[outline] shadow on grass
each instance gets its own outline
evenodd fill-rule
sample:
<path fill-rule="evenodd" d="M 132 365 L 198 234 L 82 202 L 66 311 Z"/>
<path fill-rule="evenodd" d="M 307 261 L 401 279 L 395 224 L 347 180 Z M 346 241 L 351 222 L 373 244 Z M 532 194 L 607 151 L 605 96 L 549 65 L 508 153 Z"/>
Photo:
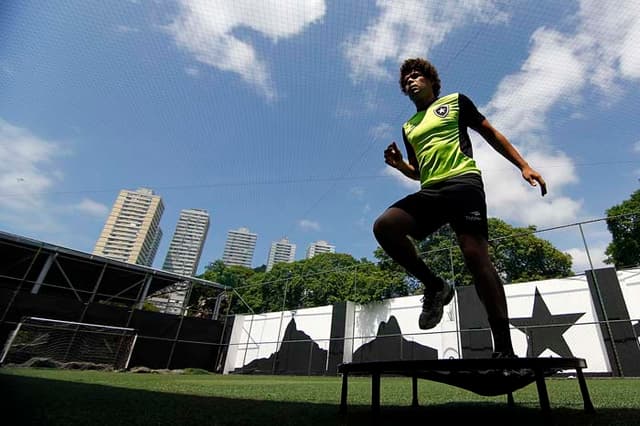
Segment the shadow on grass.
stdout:
<path fill-rule="evenodd" d="M 347 415 L 338 414 L 339 395 L 336 395 L 336 404 L 320 404 L 209 397 L 165 393 L 12 375 L 0 375 L 0 404 L 4 418 L 13 418 L 13 425 L 98 425 L 261 425 L 306 425 L 435 424 L 443 422 L 447 424 L 535 425 L 540 424 L 595 425 L 625 425 L 638 424 L 640 413 L 639 409 L 599 409 L 595 415 L 585 414 L 581 408 L 558 408 L 553 410 L 551 418 L 545 417 L 538 407 L 517 406 L 512 408 L 500 403 L 450 403 L 417 408 L 392 406 L 383 406 L 379 415 L 372 415 L 369 406 L 350 406 Z"/>

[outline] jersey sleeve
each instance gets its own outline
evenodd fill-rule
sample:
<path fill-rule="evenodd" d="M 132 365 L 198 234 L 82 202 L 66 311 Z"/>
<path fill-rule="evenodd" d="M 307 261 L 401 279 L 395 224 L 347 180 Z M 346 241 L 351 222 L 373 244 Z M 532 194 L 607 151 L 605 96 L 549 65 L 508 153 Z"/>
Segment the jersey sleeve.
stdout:
<path fill-rule="evenodd" d="M 466 96 L 463 94 L 459 94 L 460 116 L 460 122 L 467 127 L 471 127 L 473 128 L 479 126 L 485 118 L 478 110 L 474 103 Z"/>

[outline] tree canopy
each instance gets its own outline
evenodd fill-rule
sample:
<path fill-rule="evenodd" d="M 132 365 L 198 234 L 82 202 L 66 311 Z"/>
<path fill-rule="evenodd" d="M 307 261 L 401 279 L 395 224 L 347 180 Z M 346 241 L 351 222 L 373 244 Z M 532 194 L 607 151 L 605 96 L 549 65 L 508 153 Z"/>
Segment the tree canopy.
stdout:
<path fill-rule="evenodd" d="M 505 284 L 564 277 L 572 275 L 571 267 L 572 263 L 570 255 L 562 252 L 554 247 L 551 243 L 534 235 L 537 227 L 531 226 L 524 228 L 514 227 L 497 218 L 488 218 L 490 243 L 489 252 L 497 270 Z M 455 239 L 455 235 L 449 226 L 445 226 L 422 241 L 416 243 L 418 250 L 429 266 L 436 274 L 459 285 L 472 285 L 472 278 L 465 265 L 463 257 Z M 395 270 L 401 270 L 400 266 L 396 264 L 379 248 L 375 253 L 381 267 Z"/>
<path fill-rule="evenodd" d="M 207 266 L 202 278 L 233 288 L 223 305 L 222 312 L 237 313 L 262 313 L 329 305 L 344 301 L 350 301 L 362 304 L 421 292 L 421 284 L 411 277 L 379 248 L 374 253 L 377 263 L 364 259 L 358 260 L 347 254 L 326 253 L 290 263 L 278 263 L 268 272 L 263 268 L 254 269 L 238 266 L 227 266 L 219 259 Z M 497 269 L 505 283 L 510 283 L 571 276 L 571 256 L 561 252 L 549 242 L 534 235 L 535 227 L 515 228 L 498 219 L 489 218 L 490 254 Z M 417 247 L 435 273 L 460 285 L 472 285 L 472 279 L 464 264 L 464 260 L 455 240 L 455 236 L 449 227 L 444 227 L 423 241 L 417 243 Z M 209 306 L 205 301 L 214 301 L 220 291 L 202 286 L 194 286 L 188 305 L 196 307 Z"/>
<path fill-rule="evenodd" d="M 612 241 L 608 246 L 605 252 L 607 256 L 605 262 L 619 268 L 634 266 L 640 264 L 640 190 L 636 190 L 627 200 L 606 210 L 607 218 L 606 222 L 608 229 L 612 235 Z"/>
<path fill-rule="evenodd" d="M 253 312 L 258 313 L 322 306 L 348 300 L 358 303 L 366 303 L 409 294 L 404 274 L 398 271 L 381 270 L 376 264 L 365 259 L 358 260 L 347 254 L 325 253 L 306 259 L 289 263 L 278 263 L 268 272 L 257 272 L 252 269 L 236 266 L 226 266 L 220 260 L 209 264 L 202 278 L 233 287 L 236 292 L 233 296 L 231 311 L 235 313 Z M 202 297 L 211 297 L 212 290 L 200 286 L 197 291 L 194 290 L 190 299 L 194 303 Z"/>

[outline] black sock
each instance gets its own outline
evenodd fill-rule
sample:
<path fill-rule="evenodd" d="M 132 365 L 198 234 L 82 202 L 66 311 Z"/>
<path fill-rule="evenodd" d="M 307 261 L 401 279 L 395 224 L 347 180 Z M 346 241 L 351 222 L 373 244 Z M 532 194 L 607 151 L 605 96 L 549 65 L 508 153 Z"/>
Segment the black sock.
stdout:
<path fill-rule="evenodd" d="M 494 342 L 494 351 L 506 354 L 514 354 L 509 327 L 509 323 L 508 319 L 489 319 L 490 324 Z"/>
<path fill-rule="evenodd" d="M 426 281 L 422 281 L 423 283 L 424 288 L 429 290 L 430 291 L 439 291 L 443 289 L 444 287 L 444 280 L 436 275 L 432 273 L 431 272 L 431 276 L 426 279 Z"/>

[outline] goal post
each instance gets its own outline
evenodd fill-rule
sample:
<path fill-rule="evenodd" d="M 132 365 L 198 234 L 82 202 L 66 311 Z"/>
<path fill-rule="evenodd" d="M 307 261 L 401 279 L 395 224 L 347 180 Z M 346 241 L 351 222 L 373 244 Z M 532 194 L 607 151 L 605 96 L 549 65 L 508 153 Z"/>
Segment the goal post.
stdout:
<path fill-rule="evenodd" d="M 110 366 L 116 369 L 127 369 L 137 338 L 136 329 L 96 324 L 74 322 L 36 317 L 24 317 L 18 324 L 7 340 L 0 359 L 0 364 L 14 363 L 21 364 L 33 358 L 47 358 L 61 363 L 80 362 Z"/>

